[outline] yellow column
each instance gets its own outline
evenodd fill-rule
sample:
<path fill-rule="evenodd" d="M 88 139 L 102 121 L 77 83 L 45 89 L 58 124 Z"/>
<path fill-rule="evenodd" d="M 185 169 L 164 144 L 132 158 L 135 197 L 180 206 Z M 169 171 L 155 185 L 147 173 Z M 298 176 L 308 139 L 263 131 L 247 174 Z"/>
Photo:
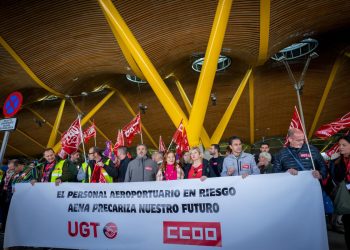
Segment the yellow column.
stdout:
<path fill-rule="evenodd" d="M 219 57 L 230 13 L 232 2 L 232 0 L 219 0 L 214 21 L 211 32 L 205 56 L 204 62 L 199 79 L 195 95 L 191 112 L 189 119 L 188 134 L 189 141 L 190 141 L 195 145 L 199 144 L 199 137 L 201 129 L 202 128 L 214 79 L 217 67 Z"/>
<path fill-rule="evenodd" d="M 312 136 L 314 132 L 319 119 L 320 115 L 322 111 L 327 98 L 330 90 L 332 86 L 336 75 L 339 68 L 340 67 L 343 56 L 344 55 L 340 55 L 335 62 L 333 66 L 328 80 L 325 88 L 320 102 L 313 121 L 311 128 L 309 132 L 308 138 L 310 139 Z"/>
<path fill-rule="evenodd" d="M 188 112 L 188 114 L 190 114 L 192 107 L 192 105 L 185 92 L 180 82 L 176 78 L 176 85 L 179 91 L 184 103 L 186 108 Z M 205 148 L 208 148 L 210 145 L 210 140 L 209 136 L 206 131 L 204 127 L 202 127 L 201 132 L 200 138 Z"/>
<path fill-rule="evenodd" d="M 128 48 L 131 54 L 151 87 L 158 98 L 160 102 L 176 127 L 177 127 L 182 120 L 184 125 L 187 129 L 188 123 L 186 116 L 176 101 L 174 97 L 156 70 L 136 39 L 131 32 L 123 19 L 110 0 L 99 0 L 100 5 L 105 12 L 108 19 L 120 36 L 124 43 Z M 190 140 L 190 145 L 194 145 L 193 144 Z"/>
<path fill-rule="evenodd" d="M 252 69 L 248 69 L 248 70 L 245 75 L 236 92 L 232 99 L 223 116 L 213 134 L 211 138 L 211 142 L 212 144 L 216 144 L 220 142 L 222 136 L 227 126 L 235 108 L 247 83 L 252 71 Z"/>
<path fill-rule="evenodd" d="M 258 63 L 256 64 L 260 65 L 264 64 L 268 57 L 268 49 L 269 39 L 270 19 L 270 4 L 271 6 L 270 0 L 260 0 L 260 35 L 259 50 Z"/>
<path fill-rule="evenodd" d="M 252 73 L 249 79 L 249 99 L 250 105 L 249 103 L 250 111 L 250 144 L 254 144 L 254 77 Z"/>
<path fill-rule="evenodd" d="M 176 79 L 175 82 L 180 94 L 185 106 L 188 113 L 190 115 L 192 107 L 192 105 L 185 92 L 180 82 Z"/>
<path fill-rule="evenodd" d="M 64 99 L 62 99 L 61 104 L 58 111 L 54 125 L 50 135 L 49 140 L 47 144 L 47 148 L 50 148 L 54 146 L 55 144 L 58 131 L 61 121 L 61 120 L 63 113 L 65 105 L 66 100 Z"/>
<path fill-rule="evenodd" d="M 112 91 L 106 95 L 89 113 L 85 115 L 81 121 L 81 126 L 85 125 L 91 118 L 94 114 L 95 115 L 98 110 L 100 110 L 103 105 L 112 97 L 115 92 L 116 91 Z M 61 144 L 59 141 L 53 148 L 56 153 L 60 150 L 61 146 Z"/>
<path fill-rule="evenodd" d="M 103 8 L 103 12 L 110 27 L 120 47 L 125 58 L 133 72 L 139 78 L 144 80 L 145 78 L 142 73 L 140 69 L 135 61 L 132 56 L 130 52 L 127 47 L 123 41 L 120 37 L 118 33 L 115 29 Z"/>

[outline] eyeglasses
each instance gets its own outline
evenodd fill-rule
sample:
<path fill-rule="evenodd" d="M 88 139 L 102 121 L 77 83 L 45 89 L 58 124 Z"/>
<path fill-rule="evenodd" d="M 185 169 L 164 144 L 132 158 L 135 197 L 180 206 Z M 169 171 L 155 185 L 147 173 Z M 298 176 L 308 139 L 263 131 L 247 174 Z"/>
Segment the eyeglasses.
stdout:
<path fill-rule="evenodd" d="M 94 154 L 94 152 L 89 152 L 88 155 Z"/>

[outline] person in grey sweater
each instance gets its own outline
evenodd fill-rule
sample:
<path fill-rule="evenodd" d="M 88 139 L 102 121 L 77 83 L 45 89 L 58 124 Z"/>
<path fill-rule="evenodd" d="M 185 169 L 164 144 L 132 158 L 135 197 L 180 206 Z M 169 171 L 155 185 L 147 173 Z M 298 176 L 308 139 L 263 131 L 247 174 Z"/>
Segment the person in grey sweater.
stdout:
<path fill-rule="evenodd" d="M 156 180 L 156 176 L 158 169 L 156 162 L 148 158 L 147 157 L 147 149 L 146 145 L 142 144 L 139 144 L 136 149 L 137 153 L 137 157 L 133 160 L 129 162 L 126 173 L 125 178 L 125 182 L 137 182 L 150 181 L 154 181 Z"/>
<path fill-rule="evenodd" d="M 232 151 L 232 153 L 225 158 L 223 164 L 223 169 L 220 176 L 241 176 L 244 178 L 249 175 L 260 174 L 260 170 L 257 166 L 253 155 L 246 153 L 242 152 L 242 143 L 240 137 L 232 136 L 229 141 L 229 145 Z"/>

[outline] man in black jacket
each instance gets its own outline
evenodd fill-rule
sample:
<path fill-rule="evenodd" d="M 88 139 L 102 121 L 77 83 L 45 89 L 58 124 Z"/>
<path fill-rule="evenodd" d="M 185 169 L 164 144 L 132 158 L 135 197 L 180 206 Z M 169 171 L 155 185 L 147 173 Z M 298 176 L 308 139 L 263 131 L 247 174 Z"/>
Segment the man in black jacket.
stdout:
<path fill-rule="evenodd" d="M 211 167 L 215 173 L 216 177 L 220 177 L 221 175 L 224 158 L 224 157 L 219 155 L 220 148 L 218 144 L 212 144 L 209 150 L 209 152 L 212 157 L 209 161 L 209 163 Z"/>
<path fill-rule="evenodd" d="M 119 147 L 117 150 L 117 156 L 119 161 L 118 174 L 118 182 L 124 182 L 125 178 L 125 176 L 129 162 L 130 162 L 130 160 L 127 156 L 127 148 L 125 147 Z"/>
<path fill-rule="evenodd" d="M 301 130 L 294 128 L 288 130 L 288 139 L 289 145 L 281 150 L 277 155 L 274 166 L 274 173 L 284 172 L 288 172 L 293 175 L 297 175 L 299 171 L 308 170 L 314 170 L 312 173 L 315 178 L 319 179 L 327 177 L 327 172 L 326 165 L 322 157 L 317 148 L 311 145 L 310 144 L 310 148 L 314 162 L 316 170 L 313 169 L 311 156 L 307 146 L 304 142 L 305 140 L 305 135 Z"/>

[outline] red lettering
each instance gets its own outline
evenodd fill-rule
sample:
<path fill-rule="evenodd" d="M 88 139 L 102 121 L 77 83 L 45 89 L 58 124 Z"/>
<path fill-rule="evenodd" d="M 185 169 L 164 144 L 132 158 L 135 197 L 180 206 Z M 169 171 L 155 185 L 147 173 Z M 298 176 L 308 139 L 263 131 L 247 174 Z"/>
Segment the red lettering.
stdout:
<path fill-rule="evenodd" d="M 79 233 L 82 237 L 86 238 L 90 236 L 90 235 L 94 237 L 95 239 L 98 236 L 97 227 L 101 225 L 97 222 L 81 222 L 75 221 L 75 222 L 68 221 L 68 234 L 72 237 L 76 237 Z M 74 227 L 72 224 L 74 223 Z"/>
<path fill-rule="evenodd" d="M 75 221 L 74 224 L 75 230 L 74 234 L 72 231 L 72 227 L 71 223 L 72 224 L 70 220 L 68 223 L 68 232 L 71 237 L 73 237 L 77 236 L 78 232 L 78 222 Z"/>
<path fill-rule="evenodd" d="M 81 222 L 80 225 L 80 233 L 82 237 L 88 237 L 90 235 L 89 224 L 86 222 Z"/>
<path fill-rule="evenodd" d="M 94 237 L 97 238 L 97 226 L 101 225 L 100 224 L 95 222 L 90 222 L 90 224 L 93 228 Z"/>

